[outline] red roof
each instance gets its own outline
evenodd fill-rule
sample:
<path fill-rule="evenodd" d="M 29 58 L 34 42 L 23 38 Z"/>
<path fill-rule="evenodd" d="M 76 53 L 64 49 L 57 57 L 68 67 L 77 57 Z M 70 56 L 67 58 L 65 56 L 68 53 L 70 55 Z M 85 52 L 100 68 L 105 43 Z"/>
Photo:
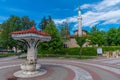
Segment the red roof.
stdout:
<path fill-rule="evenodd" d="M 18 31 L 12 32 L 9 34 L 25 34 L 32 33 L 45 36 L 51 36 L 51 35 L 40 31 L 36 30 L 34 26 L 33 25 L 30 29 L 26 30 Z"/>

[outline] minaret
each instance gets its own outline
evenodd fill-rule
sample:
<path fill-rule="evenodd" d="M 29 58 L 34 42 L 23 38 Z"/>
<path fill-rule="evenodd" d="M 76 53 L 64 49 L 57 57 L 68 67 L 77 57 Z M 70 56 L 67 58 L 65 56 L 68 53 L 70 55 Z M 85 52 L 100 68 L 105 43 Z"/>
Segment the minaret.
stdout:
<path fill-rule="evenodd" d="M 81 37 L 82 37 L 82 19 L 81 15 L 80 6 L 78 9 L 78 36 Z"/>

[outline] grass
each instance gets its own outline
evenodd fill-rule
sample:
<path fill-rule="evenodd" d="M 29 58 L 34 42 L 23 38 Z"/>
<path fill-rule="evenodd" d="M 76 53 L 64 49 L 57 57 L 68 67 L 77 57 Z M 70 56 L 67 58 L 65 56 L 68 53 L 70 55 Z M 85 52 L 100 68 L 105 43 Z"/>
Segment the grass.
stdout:
<path fill-rule="evenodd" d="M 14 56 L 14 53 L 9 53 L 3 54 L 5 53 L 0 53 L 0 57 L 5 57 Z"/>
<path fill-rule="evenodd" d="M 97 57 L 95 56 L 87 56 L 81 55 L 83 56 L 75 55 L 66 55 L 54 54 L 38 54 L 38 58 L 42 58 L 40 57 L 44 58 L 42 57 L 49 58 L 47 57 L 52 58 L 69 58 L 72 59 L 70 58 L 75 59 L 93 59 Z"/>
<path fill-rule="evenodd" d="M 53 54 L 37 54 L 37 57 L 40 58 L 61 58 L 59 59 L 63 58 L 62 59 L 66 58 L 71 59 L 82 59 L 80 60 L 89 59 L 93 59 L 97 57 L 95 56 L 86 56 L 82 55 L 81 57 L 78 55 L 67 55 Z M 19 56 L 20 59 L 25 59 L 27 57 L 25 56 Z"/>

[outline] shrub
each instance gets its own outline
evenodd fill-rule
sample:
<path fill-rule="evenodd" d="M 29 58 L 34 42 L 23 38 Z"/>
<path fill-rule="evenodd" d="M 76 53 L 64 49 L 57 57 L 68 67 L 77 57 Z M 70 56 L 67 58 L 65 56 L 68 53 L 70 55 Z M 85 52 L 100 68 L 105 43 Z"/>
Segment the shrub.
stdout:
<path fill-rule="evenodd" d="M 89 56 L 96 56 L 97 54 L 96 48 L 94 47 L 84 47 L 82 51 L 82 55 Z"/>
<path fill-rule="evenodd" d="M 120 50 L 120 46 L 104 46 L 106 47 L 102 47 L 104 53 L 105 50 L 106 51 L 113 51 Z"/>
<path fill-rule="evenodd" d="M 77 48 L 65 48 L 58 51 L 52 51 L 42 50 L 37 52 L 42 55 L 44 54 L 45 56 L 45 54 L 49 55 L 49 54 L 62 55 L 79 55 L 80 48 L 76 47 Z M 89 56 L 96 56 L 96 48 L 89 47 L 85 47 L 84 49 L 83 47 L 82 54 L 82 55 Z"/>
<path fill-rule="evenodd" d="M 62 55 L 62 56 L 67 55 L 72 55 L 70 56 L 79 55 L 80 48 L 76 47 L 77 48 L 65 48 L 57 51 L 43 50 L 40 51 L 38 50 L 39 55 L 42 57 L 43 56 L 47 56 L 45 57 L 49 56 L 48 57 L 50 56 L 53 57 L 57 56 L 55 57 Z M 82 55 L 85 56 L 96 56 L 97 54 L 97 47 L 83 47 L 82 50 Z M 120 46 L 104 46 L 106 47 L 102 47 L 104 53 L 105 50 L 106 51 L 113 51 L 120 50 Z"/>

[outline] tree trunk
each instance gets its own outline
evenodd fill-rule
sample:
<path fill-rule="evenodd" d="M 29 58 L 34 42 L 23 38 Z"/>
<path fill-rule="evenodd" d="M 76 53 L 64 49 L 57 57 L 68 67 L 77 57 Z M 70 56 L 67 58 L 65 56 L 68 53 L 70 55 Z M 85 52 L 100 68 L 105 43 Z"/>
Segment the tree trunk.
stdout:
<path fill-rule="evenodd" d="M 82 47 L 80 47 L 80 52 L 79 50 L 80 59 L 82 55 Z"/>

